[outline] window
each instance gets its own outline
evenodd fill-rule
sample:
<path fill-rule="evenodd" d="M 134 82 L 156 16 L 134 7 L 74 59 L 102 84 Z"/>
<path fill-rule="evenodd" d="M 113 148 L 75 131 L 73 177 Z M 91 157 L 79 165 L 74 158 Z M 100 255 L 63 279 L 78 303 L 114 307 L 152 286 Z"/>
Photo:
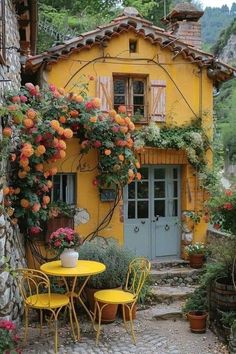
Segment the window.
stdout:
<path fill-rule="evenodd" d="M 137 48 L 138 50 L 138 44 L 137 40 L 129 40 L 129 52 L 132 53 L 136 53 L 138 52 Z"/>
<path fill-rule="evenodd" d="M 131 114 L 138 121 L 143 121 L 147 119 L 146 86 L 146 78 L 131 77 L 121 76 L 117 76 L 113 78 L 114 86 L 114 106 L 115 110 L 118 110 L 119 106 L 126 106 L 127 112 Z"/>
<path fill-rule="evenodd" d="M 5 0 L 0 0 L 0 62 L 1 64 L 5 64 L 6 57 L 6 53 L 5 36 Z"/>
<path fill-rule="evenodd" d="M 59 173 L 53 177 L 53 181 L 52 198 L 53 201 L 59 201 L 59 200 L 67 203 L 68 204 L 75 205 L 76 203 L 76 174 L 61 174 Z"/>

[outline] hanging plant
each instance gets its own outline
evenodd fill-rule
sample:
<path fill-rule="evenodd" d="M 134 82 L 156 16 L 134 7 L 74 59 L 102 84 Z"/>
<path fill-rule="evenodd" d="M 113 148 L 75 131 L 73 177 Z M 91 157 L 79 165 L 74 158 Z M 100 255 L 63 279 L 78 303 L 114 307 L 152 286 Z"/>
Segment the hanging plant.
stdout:
<path fill-rule="evenodd" d="M 122 187 L 136 178 L 141 179 L 141 175 L 137 170 L 140 166 L 133 149 L 133 140 L 131 134 L 136 128 L 130 118 L 119 114 L 112 110 L 105 116 L 100 110 L 100 100 L 96 98 L 88 98 L 83 90 L 83 95 L 71 93 L 66 94 L 63 89 L 57 89 L 53 84 L 46 89 L 42 90 L 28 82 L 18 94 L 9 96 L 6 107 L 2 107 L 0 113 L 6 123 L 4 130 L 5 139 L 11 139 L 14 143 L 10 155 L 10 164 L 9 185 L 5 192 L 4 202 L 7 207 L 11 206 L 14 210 L 12 217 L 14 224 L 18 221 L 22 229 L 36 234 L 41 231 L 42 223 L 48 219 L 50 214 L 50 191 L 53 186 L 52 178 L 57 172 L 57 168 L 50 165 L 56 161 L 66 157 L 67 141 L 75 136 L 79 138 L 81 150 L 78 154 L 85 154 L 91 149 L 96 149 L 99 155 L 97 168 L 98 173 L 93 183 L 99 187 L 114 185 Z"/>

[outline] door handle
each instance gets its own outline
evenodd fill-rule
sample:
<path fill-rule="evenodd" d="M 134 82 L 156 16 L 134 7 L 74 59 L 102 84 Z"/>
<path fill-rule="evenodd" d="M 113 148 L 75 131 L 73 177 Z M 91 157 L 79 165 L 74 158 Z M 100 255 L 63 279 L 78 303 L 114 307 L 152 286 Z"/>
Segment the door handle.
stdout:
<path fill-rule="evenodd" d="M 170 229 L 169 225 L 166 224 L 165 227 L 165 231 L 168 231 Z"/>
<path fill-rule="evenodd" d="M 135 233 L 139 232 L 139 227 L 135 226 L 134 231 Z"/>
<path fill-rule="evenodd" d="M 155 221 L 158 221 L 159 220 L 159 216 L 161 215 L 156 215 L 155 218 L 156 218 Z"/>
<path fill-rule="evenodd" d="M 145 221 L 141 221 L 141 224 L 145 224 Z"/>

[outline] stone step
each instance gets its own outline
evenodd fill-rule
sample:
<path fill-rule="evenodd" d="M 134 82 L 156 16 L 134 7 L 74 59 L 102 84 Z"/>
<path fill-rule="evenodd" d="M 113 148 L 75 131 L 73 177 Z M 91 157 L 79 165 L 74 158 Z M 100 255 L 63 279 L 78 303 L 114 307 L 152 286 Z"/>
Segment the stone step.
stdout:
<path fill-rule="evenodd" d="M 163 269 L 170 269 L 174 267 L 176 267 L 183 268 L 188 266 L 190 262 L 182 259 L 163 259 L 161 260 L 155 260 L 151 261 L 152 269 L 160 270 Z"/>
<path fill-rule="evenodd" d="M 183 301 L 187 299 L 194 291 L 196 288 L 196 286 L 187 287 L 185 286 L 174 287 L 170 286 L 153 286 L 151 292 L 151 296 L 150 296 L 152 304 L 156 304 L 161 303 L 169 304 L 173 303 L 177 301 Z"/>
<path fill-rule="evenodd" d="M 154 284 L 155 285 L 166 285 L 175 286 L 179 285 L 184 286 L 188 285 L 197 284 L 201 275 L 203 271 L 203 269 L 195 269 L 188 267 L 176 267 L 174 268 L 168 269 L 164 268 L 160 270 L 154 269 L 151 270 L 150 275 L 151 280 Z"/>
<path fill-rule="evenodd" d="M 183 306 L 185 301 L 175 301 L 175 302 L 168 304 L 163 303 L 159 304 L 156 304 L 149 308 L 138 312 L 138 316 L 140 319 L 149 320 L 151 318 L 159 320 L 168 319 L 177 320 L 175 319 L 183 318 L 182 309 Z"/>

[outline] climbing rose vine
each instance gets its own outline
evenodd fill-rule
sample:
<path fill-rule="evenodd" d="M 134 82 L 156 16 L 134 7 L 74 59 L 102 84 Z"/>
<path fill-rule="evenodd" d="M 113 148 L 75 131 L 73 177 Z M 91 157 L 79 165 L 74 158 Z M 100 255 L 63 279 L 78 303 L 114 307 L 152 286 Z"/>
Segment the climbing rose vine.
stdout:
<path fill-rule="evenodd" d="M 9 184 L 4 190 L 4 203 L 13 223 L 19 222 L 21 227 L 29 232 L 37 234 L 41 229 L 42 223 L 49 218 L 51 205 L 50 192 L 53 187 L 52 178 L 57 172 L 57 167 L 51 167 L 53 163 L 66 157 L 67 141 L 75 137 L 79 138 L 80 145 L 77 155 L 86 153 L 91 149 L 96 149 L 98 153 L 98 173 L 93 184 L 99 187 L 118 185 L 122 187 L 136 178 L 141 180 L 141 175 L 137 170 L 140 166 L 133 149 L 133 142 L 132 133 L 135 127 L 130 117 L 125 115 L 125 109 L 121 108 L 122 114 L 118 114 L 114 109 L 107 114 L 100 112 L 100 100 L 96 98 L 89 98 L 84 94 L 67 93 L 62 89 L 57 89 L 54 85 L 50 85 L 47 89 L 41 90 L 38 86 L 28 83 L 15 95 L 11 95 L 6 106 L 1 108 L 0 113 L 4 120 L 5 124 L 3 131 L 4 138 L 14 142 L 10 150 L 10 167 Z"/>

